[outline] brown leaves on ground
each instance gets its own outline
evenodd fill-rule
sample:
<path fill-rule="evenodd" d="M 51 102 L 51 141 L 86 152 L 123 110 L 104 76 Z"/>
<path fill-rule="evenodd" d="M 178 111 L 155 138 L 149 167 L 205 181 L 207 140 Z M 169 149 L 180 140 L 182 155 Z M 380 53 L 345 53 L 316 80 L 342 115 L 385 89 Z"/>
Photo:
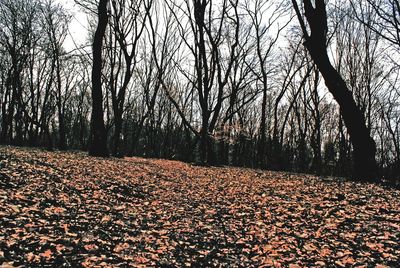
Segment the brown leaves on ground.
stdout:
<path fill-rule="evenodd" d="M 167 267 L 180 266 L 220 266 L 289 267 L 316 266 L 362 267 L 377 265 L 381 267 L 396 266 L 400 261 L 400 191 L 375 185 L 324 179 L 311 176 L 235 168 L 214 168 L 196 167 L 176 161 L 158 160 L 148 160 L 139 158 L 109 159 L 91 158 L 82 153 L 45 151 L 0 146 L 0 264 L 7 267 L 20 266 L 70 266 L 74 267 L 157 266 Z"/>

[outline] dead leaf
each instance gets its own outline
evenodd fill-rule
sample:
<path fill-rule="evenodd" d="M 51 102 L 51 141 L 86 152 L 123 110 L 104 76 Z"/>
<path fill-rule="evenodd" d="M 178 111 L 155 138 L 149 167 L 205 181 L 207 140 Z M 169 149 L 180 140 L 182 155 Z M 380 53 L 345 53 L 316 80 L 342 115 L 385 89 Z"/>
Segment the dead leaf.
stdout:
<path fill-rule="evenodd" d="M 46 250 L 46 251 L 40 254 L 40 257 L 42 257 L 46 259 L 46 260 L 50 260 L 51 259 L 53 254 L 51 250 L 49 249 Z"/>

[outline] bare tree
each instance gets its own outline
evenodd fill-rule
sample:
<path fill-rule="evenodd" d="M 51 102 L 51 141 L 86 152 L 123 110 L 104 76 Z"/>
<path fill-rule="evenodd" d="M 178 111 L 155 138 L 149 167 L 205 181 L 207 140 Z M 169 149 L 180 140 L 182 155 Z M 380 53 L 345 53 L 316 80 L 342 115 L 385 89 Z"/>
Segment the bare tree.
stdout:
<path fill-rule="evenodd" d="M 107 137 L 104 122 L 102 83 L 102 63 L 103 59 L 102 54 L 103 40 L 108 23 L 107 0 L 99 0 L 98 7 L 98 19 L 97 28 L 93 40 L 92 53 L 93 57 L 92 76 L 92 107 L 91 126 L 90 141 L 89 154 L 93 156 L 108 156 L 107 141 Z"/>
<path fill-rule="evenodd" d="M 109 86 L 111 97 L 114 125 L 113 150 L 113 154 L 116 156 L 120 155 L 120 139 L 123 123 L 123 116 L 126 93 L 130 84 L 137 62 L 137 57 L 139 42 L 145 29 L 145 26 L 154 0 L 148 0 L 132 1 L 130 2 L 123 0 L 118 1 L 112 1 L 112 7 L 110 25 L 110 44 L 109 48 L 113 50 L 115 61 L 115 53 L 121 53 L 121 57 L 117 58 L 118 62 L 114 62 L 111 67 L 110 81 Z M 113 44 L 113 37 L 115 41 Z M 115 50 L 121 50 L 117 52 Z"/>
<path fill-rule="evenodd" d="M 391 44 L 395 46 L 397 50 L 400 48 L 400 0 L 367 0 L 363 2 L 350 1 L 353 8 L 356 19 L 374 32 L 379 35 Z M 371 20 L 371 16 L 376 18 L 373 19 L 375 20 Z"/>
<path fill-rule="evenodd" d="M 1 141 L 8 143 L 21 143 L 22 139 L 22 134 L 23 112 L 21 104 L 22 93 L 23 89 L 22 85 L 23 81 L 23 72 L 26 67 L 28 59 L 30 54 L 30 50 L 34 45 L 37 38 L 36 31 L 37 5 L 37 1 L 25 1 L 21 0 L 15 1 L 7 1 L 2 2 L 0 6 L 0 44 L 8 59 L 7 73 L 7 77 L 4 85 L 6 89 L 4 93 L 7 101 L 3 106 L 2 126 Z"/>
<path fill-rule="evenodd" d="M 55 5 L 50 1 L 46 1 L 40 8 L 43 15 L 43 27 L 46 31 L 48 43 L 55 65 L 55 70 L 56 102 L 58 117 L 59 148 L 63 150 L 67 147 L 66 141 L 65 110 L 65 103 L 68 96 L 68 92 L 63 90 L 63 85 L 62 77 L 63 62 L 64 53 L 62 47 L 67 34 L 70 17 L 61 5 Z"/>
<path fill-rule="evenodd" d="M 291 17 L 279 25 L 279 21 L 286 15 L 286 8 L 283 2 L 277 6 L 275 2 L 268 0 L 255 0 L 253 1 L 246 1 L 245 8 L 249 15 L 255 40 L 255 52 L 257 60 L 254 66 L 257 66 L 256 75 L 261 84 L 262 92 L 261 114 L 260 129 L 260 140 L 258 150 L 258 155 L 261 167 L 266 167 L 266 156 L 267 128 L 266 124 L 267 120 L 267 100 L 272 86 L 270 86 L 270 77 L 271 73 L 275 72 L 277 66 L 274 62 L 274 58 L 276 61 L 276 51 L 273 51 L 278 40 L 281 36 L 281 32 L 284 30 L 291 20 Z M 268 18 L 265 13 L 271 13 Z"/>
<path fill-rule="evenodd" d="M 200 0 L 190 1 L 186 0 L 183 7 L 172 1 L 170 6 L 179 25 L 180 34 L 188 48 L 192 54 L 194 67 L 194 74 L 189 72 L 181 73 L 189 79 L 192 86 L 196 91 L 199 105 L 201 109 L 201 125 L 199 133 L 200 139 L 200 161 L 203 163 L 211 163 L 215 161 L 215 156 L 213 150 L 213 146 L 212 133 L 216 127 L 225 97 L 224 90 L 227 84 L 234 60 L 237 56 L 238 38 L 240 23 L 238 8 L 238 0 L 230 1 L 224 0 L 220 5 L 216 5 L 213 1 Z M 177 9 L 183 14 L 184 22 L 176 10 Z M 189 126 L 190 129 L 194 130 L 193 126 Z M 186 20 L 188 28 L 184 23 Z"/>
<path fill-rule="evenodd" d="M 315 2 L 315 6 L 308 0 L 303 0 L 304 6 L 305 14 L 311 33 L 309 34 L 304 20 L 296 1 L 292 0 L 303 34 L 305 41 L 305 45 L 324 78 L 326 85 L 338 103 L 342 112 L 343 118 L 350 135 L 353 147 L 354 173 L 354 177 L 361 180 L 373 181 L 377 181 L 377 167 L 375 157 L 376 148 L 374 140 L 370 136 L 369 132 L 365 124 L 365 120 L 362 113 L 358 108 L 349 89 L 343 79 L 331 63 L 327 53 L 327 33 L 328 29 L 327 22 L 327 16 L 325 2 L 321 0 Z"/>

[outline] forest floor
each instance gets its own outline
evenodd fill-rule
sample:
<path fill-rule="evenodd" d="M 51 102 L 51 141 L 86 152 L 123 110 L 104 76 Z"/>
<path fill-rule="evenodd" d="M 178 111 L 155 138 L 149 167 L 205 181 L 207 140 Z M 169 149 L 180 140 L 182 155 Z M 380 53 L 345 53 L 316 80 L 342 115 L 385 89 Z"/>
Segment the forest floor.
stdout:
<path fill-rule="evenodd" d="M 396 267 L 400 262 L 400 191 L 372 184 L 363 184 L 305 175 L 226 167 L 200 167 L 175 161 L 136 158 L 108 159 L 92 158 L 81 152 L 48 152 L 37 149 L 9 147 L 0 147 L 0 267 L 62 267 L 124 267 L 128 266 L 189 267 L 220 266 L 227 267 L 321 267 L 325 266 L 346 267 Z"/>

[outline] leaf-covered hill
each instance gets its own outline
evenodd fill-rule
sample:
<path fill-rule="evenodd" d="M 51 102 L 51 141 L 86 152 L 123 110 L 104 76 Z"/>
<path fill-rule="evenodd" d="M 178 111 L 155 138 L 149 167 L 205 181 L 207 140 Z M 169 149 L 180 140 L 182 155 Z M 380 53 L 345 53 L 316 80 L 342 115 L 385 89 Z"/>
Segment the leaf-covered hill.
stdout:
<path fill-rule="evenodd" d="M 139 158 L 109 159 L 92 158 L 83 153 L 69 152 L 48 152 L 39 150 L 9 147 L 0 147 L 0 263 L 5 267 L 21 266 L 26 267 L 49 266 L 94 267 L 159 266 L 166 267 L 213 266 L 236 267 L 300 267 L 305 266 L 374 267 L 374 265 L 394 267 L 400 263 L 400 191 L 374 185 L 323 179 L 311 176 L 237 168 L 219 168 L 199 167 L 175 161 L 143 159 Z"/>

